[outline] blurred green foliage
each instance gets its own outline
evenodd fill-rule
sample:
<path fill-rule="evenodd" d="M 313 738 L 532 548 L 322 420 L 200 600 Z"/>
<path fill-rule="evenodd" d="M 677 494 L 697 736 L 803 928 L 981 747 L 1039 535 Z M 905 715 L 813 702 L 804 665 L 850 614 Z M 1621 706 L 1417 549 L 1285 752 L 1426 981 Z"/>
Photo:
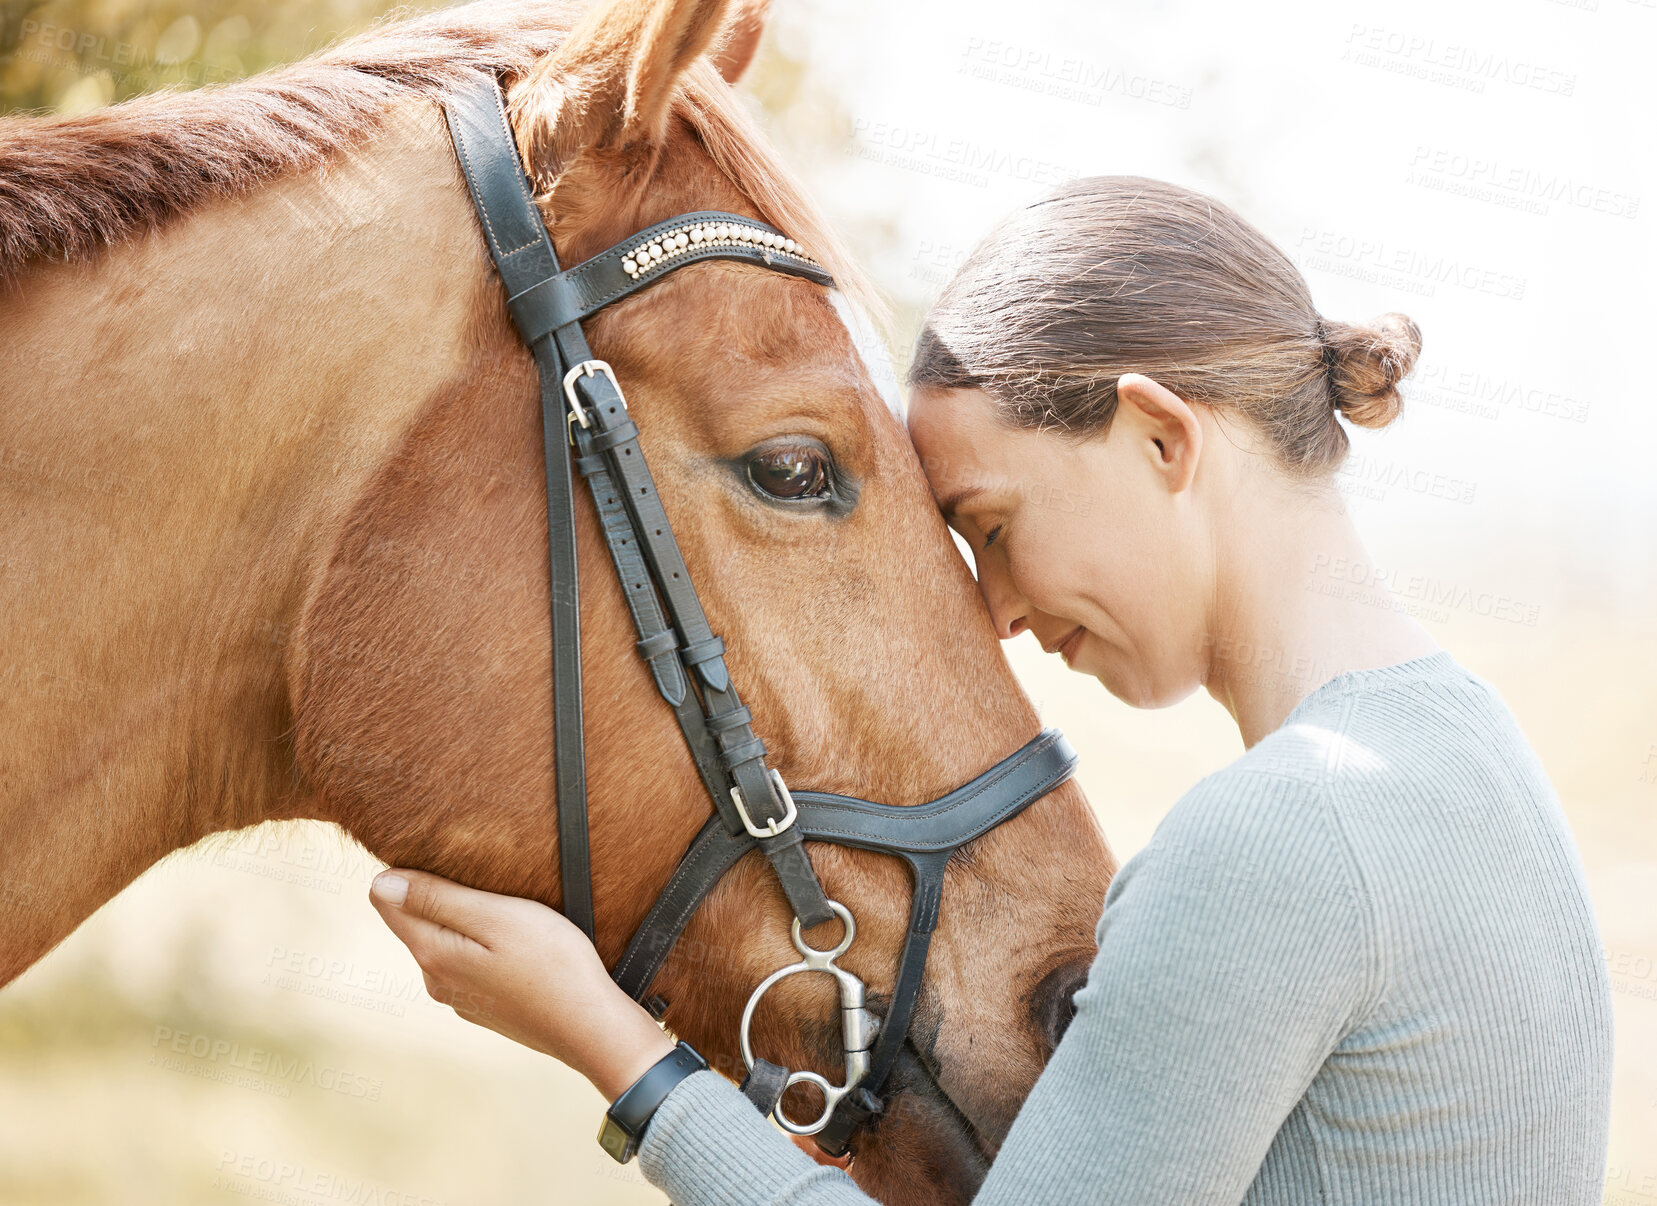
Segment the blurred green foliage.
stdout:
<path fill-rule="evenodd" d="M 0 0 L 0 110 L 79 112 L 162 88 L 187 88 L 237 79 L 280 63 L 296 60 L 371 24 L 390 12 L 411 12 L 440 6 L 437 0 L 395 6 L 383 0 L 45 0 Z"/>

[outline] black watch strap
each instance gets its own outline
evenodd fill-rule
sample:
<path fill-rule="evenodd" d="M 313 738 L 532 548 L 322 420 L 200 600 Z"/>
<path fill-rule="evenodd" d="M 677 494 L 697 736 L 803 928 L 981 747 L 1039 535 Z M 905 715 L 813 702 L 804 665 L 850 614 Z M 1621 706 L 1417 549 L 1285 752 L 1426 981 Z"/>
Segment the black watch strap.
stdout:
<path fill-rule="evenodd" d="M 646 1127 L 658 1108 L 672 1090 L 688 1076 L 708 1068 L 707 1061 L 689 1045 L 681 1041 L 672 1052 L 653 1065 L 611 1105 L 606 1114 L 598 1136 L 599 1145 L 619 1163 L 626 1163 L 634 1158 Z"/>

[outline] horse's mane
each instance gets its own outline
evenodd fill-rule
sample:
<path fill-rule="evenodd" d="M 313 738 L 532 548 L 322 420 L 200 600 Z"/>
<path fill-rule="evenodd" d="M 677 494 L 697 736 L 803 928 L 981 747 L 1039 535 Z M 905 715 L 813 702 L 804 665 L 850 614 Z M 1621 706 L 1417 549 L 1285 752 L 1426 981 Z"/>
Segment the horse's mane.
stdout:
<path fill-rule="evenodd" d="M 561 42 L 580 7 L 566 0 L 487 0 L 381 26 L 310 59 L 238 83 L 142 97 L 82 116 L 0 118 L 0 285 L 10 284 L 31 261 L 85 259 L 112 245 L 160 228 L 203 204 L 250 192 L 283 176 L 319 166 L 371 138 L 395 102 L 412 97 L 439 97 L 481 68 L 519 77 Z M 817 212 L 711 67 L 701 64 L 683 77 L 674 105 L 719 167 L 767 220 L 808 246 L 850 292 L 867 300 L 871 291 Z"/>

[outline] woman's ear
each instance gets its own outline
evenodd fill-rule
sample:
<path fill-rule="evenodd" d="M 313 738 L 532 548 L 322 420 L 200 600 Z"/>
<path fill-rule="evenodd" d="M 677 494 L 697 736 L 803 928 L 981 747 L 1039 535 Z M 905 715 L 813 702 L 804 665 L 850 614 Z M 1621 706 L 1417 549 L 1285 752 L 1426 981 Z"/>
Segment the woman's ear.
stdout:
<path fill-rule="evenodd" d="M 1164 477 L 1170 492 L 1182 492 L 1191 486 L 1202 451 L 1203 437 L 1201 425 L 1191 405 L 1151 378 L 1140 374 L 1126 374 L 1119 378 L 1117 384 L 1118 412 L 1112 423 L 1113 427 L 1124 422 L 1135 438 L 1143 441 L 1148 454 Z"/>
<path fill-rule="evenodd" d="M 598 0 L 557 49 L 540 60 L 510 92 L 510 108 L 523 156 L 540 191 L 550 191 L 558 177 L 584 155 L 607 152 L 619 156 L 623 171 L 649 167 L 664 144 L 675 86 L 686 69 L 712 45 L 724 26 L 729 0 Z"/>

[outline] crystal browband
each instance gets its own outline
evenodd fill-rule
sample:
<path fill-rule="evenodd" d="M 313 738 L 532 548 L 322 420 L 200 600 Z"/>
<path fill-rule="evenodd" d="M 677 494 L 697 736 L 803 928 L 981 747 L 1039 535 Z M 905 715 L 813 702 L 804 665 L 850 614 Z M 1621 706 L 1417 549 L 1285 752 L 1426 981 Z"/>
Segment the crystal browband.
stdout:
<path fill-rule="evenodd" d="M 811 266 L 820 265 L 792 239 L 762 227 L 730 222 L 706 223 L 699 222 L 667 230 L 633 247 L 622 260 L 622 267 L 629 277 L 636 279 L 649 269 L 694 249 L 724 245 L 740 246 L 779 252 Z"/>

